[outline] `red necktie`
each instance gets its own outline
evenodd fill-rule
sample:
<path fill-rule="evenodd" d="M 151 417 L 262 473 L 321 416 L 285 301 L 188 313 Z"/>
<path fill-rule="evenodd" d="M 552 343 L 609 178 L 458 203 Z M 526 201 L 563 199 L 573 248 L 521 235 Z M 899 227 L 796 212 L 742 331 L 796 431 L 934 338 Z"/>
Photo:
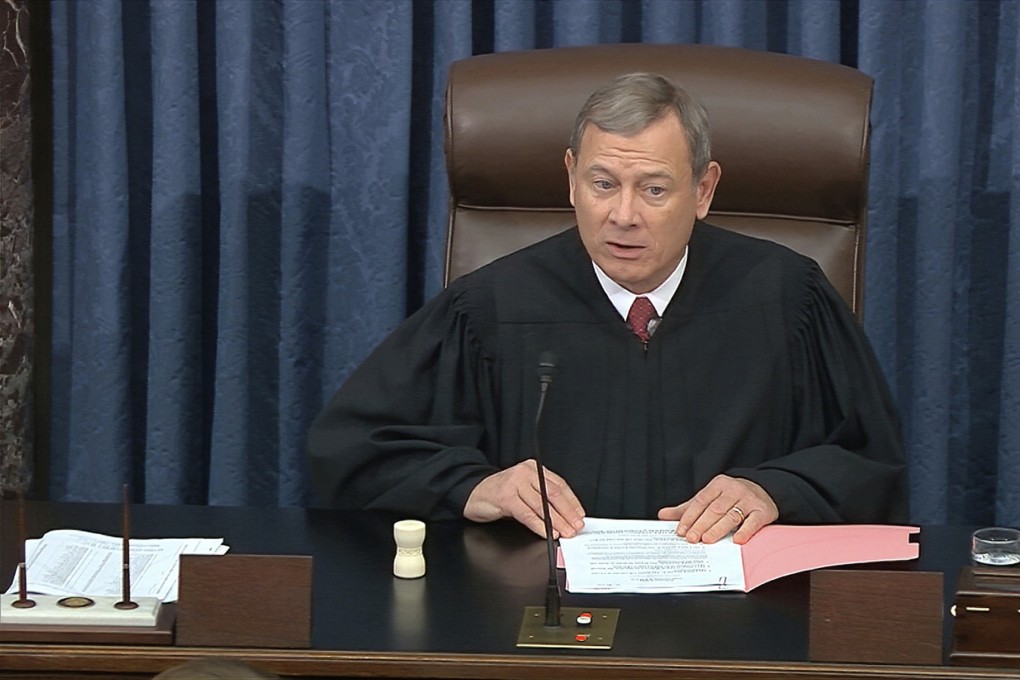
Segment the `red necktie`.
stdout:
<path fill-rule="evenodd" d="M 650 340 L 650 334 L 648 329 L 649 323 L 652 319 L 658 319 L 658 315 L 649 299 L 645 297 L 637 297 L 634 301 L 628 313 L 627 321 L 631 329 L 645 344 Z"/>

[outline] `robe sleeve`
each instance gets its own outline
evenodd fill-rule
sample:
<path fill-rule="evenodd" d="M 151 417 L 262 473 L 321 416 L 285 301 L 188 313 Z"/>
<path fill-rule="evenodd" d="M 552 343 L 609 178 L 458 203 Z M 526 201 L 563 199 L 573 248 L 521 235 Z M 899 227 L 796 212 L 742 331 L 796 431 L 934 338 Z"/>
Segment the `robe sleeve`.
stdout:
<path fill-rule="evenodd" d="M 812 270 L 800 301 L 794 301 L 789 348 L 792 391 L 792 448 L 753 468 L 734 468 L 729 474 L 750 479 L 761 485 L 773 498 L 779 509 L 779 523 L 903 523 L 910 520 L 904 449 L 897 412 L 877 360 L 858 322 L 817 267 Z"/>
<path fill-rule="evenodd" d="M 491 362 L 474 333 L 463 295 L 450 288 L 405 321 L 359 366 L 312 424 L 308 439 L 311 480 L 320 500 L 331 507 L 397 510 L 426 520 L 460 517 L 470 492 L 481 479 L 496 471 L 481 449 L 489 434 L 485 428 L 496 427 L 492 417 Z"/>

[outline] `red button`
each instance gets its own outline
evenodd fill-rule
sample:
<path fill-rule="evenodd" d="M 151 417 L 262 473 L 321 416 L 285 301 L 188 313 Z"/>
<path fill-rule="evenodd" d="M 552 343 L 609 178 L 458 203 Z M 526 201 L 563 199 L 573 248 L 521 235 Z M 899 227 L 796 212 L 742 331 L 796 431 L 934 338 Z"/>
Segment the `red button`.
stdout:
<path fill-rule="evenodd" d="M 585 634 L 578 634 L 575 636 L 575 640 L 579 642 L 585 642 L 589 639 L 589 635 Z"/>

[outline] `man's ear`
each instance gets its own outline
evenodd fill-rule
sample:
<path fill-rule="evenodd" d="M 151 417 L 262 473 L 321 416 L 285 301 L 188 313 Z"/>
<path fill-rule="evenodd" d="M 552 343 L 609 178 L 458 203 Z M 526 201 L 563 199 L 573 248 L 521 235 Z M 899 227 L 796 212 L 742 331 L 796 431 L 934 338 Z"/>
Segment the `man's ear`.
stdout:
<path fill-rule="evenodd" d="M 569 198 L 572 206 L 576 206 L 574 197 L 575 185 L 575 172 L 576 168 L 575 159 L 571 149 L 568 148 L 565 153 L 564 161 L 567 173 L 569 185 Z"/>
<path fill-rule="evenodd" d="M 716 188 L 721 177 L 721 166 L 715 161 L 711 161 L 708 165 L 705 172 L 698 181 L 696 187 L 696 194 L 697 204 L 696 215 L 699 220 L 704 220 L 710 209 Z"/>

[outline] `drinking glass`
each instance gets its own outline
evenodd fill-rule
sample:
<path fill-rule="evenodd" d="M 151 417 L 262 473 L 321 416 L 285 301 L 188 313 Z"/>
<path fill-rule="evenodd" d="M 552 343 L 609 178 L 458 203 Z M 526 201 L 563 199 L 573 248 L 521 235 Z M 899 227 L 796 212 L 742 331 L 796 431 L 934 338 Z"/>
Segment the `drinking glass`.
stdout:
<path fill-rule="evenodd" d="M 974 562 L 986 565 L 999 566 L 1008 566 L 1020 564 L 1020 530 L 1002 527 L 989 527 L 980 529 L 974 532 L 972 538 L 971 556 Z"/>

